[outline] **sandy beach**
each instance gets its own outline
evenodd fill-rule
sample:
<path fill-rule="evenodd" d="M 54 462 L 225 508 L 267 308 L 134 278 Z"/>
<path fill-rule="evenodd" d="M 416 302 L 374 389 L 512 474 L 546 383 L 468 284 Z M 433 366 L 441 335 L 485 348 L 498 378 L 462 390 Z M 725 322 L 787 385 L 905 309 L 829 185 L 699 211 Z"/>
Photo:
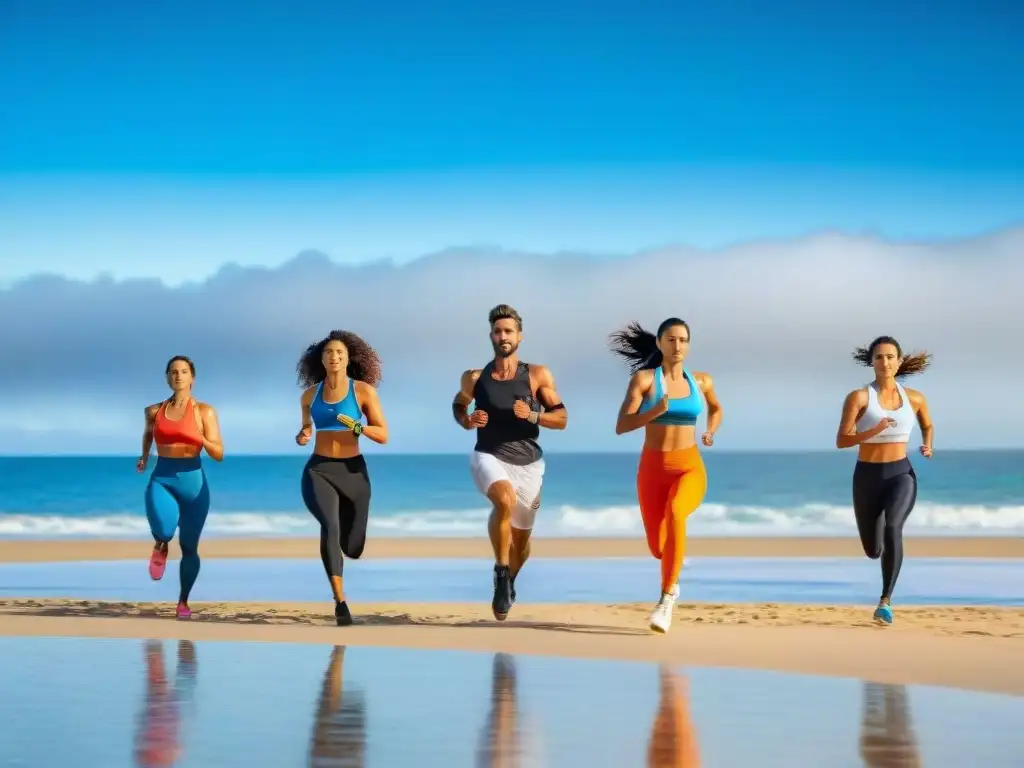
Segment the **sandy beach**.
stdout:
<path fill-rule="evenodd" d="M 858 539 L 853 535 L 841 538 L 779 537 L 692 537 L 687 542 L 687 555 L 695 557 L 864 557 Z M 145 539 L 119 540 L 65 539 L 43 540 L 8 540 L 0 540 L 0 563 L 55 562 L 131 560 L 147 557 L 150 543 Z M 906 557 L 1017 559 L 1024 557 L 1024 537 L 908 537 L 905 541 Z M 367 542 L 363 558 L 491 558 L 490 544 L 486 538 L 399 538 L 377 537 Z M 317 541 L 314 537 L 292 538 L 253 538 L 235 539 L 210 537 L 201 542 L 201 554 L 205 558 L 319 558 Z M 531 556 L 566 558 L 645 557 L 650 555 L 642 538 L 538 538 L 534 542 Z M 171 557 L 178 558 L 179 551 L 176 539 L 171 546 Z"/>
<path fill-rule="evenodd" d="M 764 669 L 867 679 L 883 683 L 926 684 L 1024 695 L 1024 609 L 977 607 L 897 607 L 897 623 L 884 629 L 871 624 L 869 607 L 768 604 L 679 604 L 671 634 L 655 636 L 645 628 L 650 604 L 517 604 L 508 622 L 495 623 L 486 604 L 353 604 L 358 624 L 348 628 L 333 627 L 327 603 L 195 603 L 193 622 L 173 621 L 173 605 L 86 600 L 9 598 L 0 601 L 0 635 L 150 638 L 328 643 L 601 658 Z M 862 557 L 856 538 L 694 538 L 688 552 L 696 557 Z M 0 562 L 59 562 L 142 559 L 149 546 L 145 540 L 6 541 L 0 542 Z M 366 558 L 490 558 L 486 539 L 377 539 L 368 544 Z M 1021 558 L 1024 554 L 1024 538 L 943 538 L 908 538 L 907 557 Z M 317 557 L 315 542 L 308 539 L 207 539 L 201 549 L 205 558 Z M 646 556 L 646 549 L 639 539 L 537 539 L 533 556 L 578 558 Z"/>
<path fill-rule="evenodd" d="M 0 601 L 0 635 L 103 637 L 317 643 L 516 653 L 765 669 L 799 673 L 862 678 L 884 683 L 925 684 L 1024 695 L 1024 609 L 948 607 L 900 608 L 895 626 L 876 628 L 863 608 L 769 604 L 753 605 L 679 604 L 672 633 L 654 636 L 645 629 L 649 605 L 517 605 L 512 616 L 501 625 L 490 618 L 488 606 L 479 604 L 355 605 L 357 625 L 342 629 L 331 625 L 328 604 L 196 603 L 192 622 L 173 621 L 173 606 L 142 603 L 114 603 L 97 601 L 10 599 Z"/>

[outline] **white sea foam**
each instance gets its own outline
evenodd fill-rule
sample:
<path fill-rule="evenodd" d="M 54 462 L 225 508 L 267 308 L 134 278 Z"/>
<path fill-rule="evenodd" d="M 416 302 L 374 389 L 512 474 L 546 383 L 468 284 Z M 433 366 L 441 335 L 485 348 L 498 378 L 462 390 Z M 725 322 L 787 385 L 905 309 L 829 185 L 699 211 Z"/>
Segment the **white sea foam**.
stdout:
<path fill-rule="evenodd" d="M 701 507 L 691 518 L 687 529 L 691 535 L 800 535 L 851 534 L 855 528 L 851 507 L 812 504 L 791 508 L 708 504 Z M 113 514 L 83 517 L 48 515 L 0 514 L 0 538 L 52 538 L 149 537 L 148 523 L 143 515 Z M 1024 535 L 1024 505 L 994 507 L 940 505 L 923 502 L 918 504 L 907 523 L 906 532 L 939 535 Z M 536 530 L 537 536 L 639 536 L 642 530 L 638 508 L 634 505 L 587 508 L 565 505 L 542 509 Z M 488 512 L 486 508 L 458 510 L 426 510 L 371 514 L 370 533 L 379 536 L 475 536 L 484 533 Z M 306 511 L 210 513 L 205 530 L 205 535 L 238 537 L 308 535 L 316 532 L 317 525 Z"/>

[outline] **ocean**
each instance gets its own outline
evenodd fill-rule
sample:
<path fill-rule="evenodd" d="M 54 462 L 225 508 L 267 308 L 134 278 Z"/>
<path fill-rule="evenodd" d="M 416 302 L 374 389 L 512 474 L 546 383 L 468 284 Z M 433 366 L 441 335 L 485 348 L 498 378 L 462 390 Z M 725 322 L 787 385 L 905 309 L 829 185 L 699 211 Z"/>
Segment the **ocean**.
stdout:
<path fill-rule="evenodd" d="M 855 531 L 850 502 L 850 482 L 855 456 L 848 452 L 792 453 L 736 453 L 703 451 L 710 479 L 706 501 L 691 520 L 691 535 L 849 535 Z M 4 537 L 149 537 L 142 501 L 147 477 L 134 472 L 135 457 L 0 457 L 0 535 Z M 937 451 L 933 459 L 912 458 L 920 483 L 918 503 L 905 528 L 909 534 L 952 535 L 1024 535 L 1024 451 Z M 466 455 L 392 455 L 381 453 L 368 456 L 373 492 L 370 533 L 376 536 L 484 536 L 488 506 L 472 485 Z M 535 532 L 539 536 L 633 536 L 642 533 L 635 497 L 636 454 L 548 454 L 542 507 Z M 300 500 L 299 481 L 306 455 L 282 456 L 229 456 L 222 464 L 206 460 L 213 504 L 204 535 L 237 537 L 309 535 L 317 528 Z"/>

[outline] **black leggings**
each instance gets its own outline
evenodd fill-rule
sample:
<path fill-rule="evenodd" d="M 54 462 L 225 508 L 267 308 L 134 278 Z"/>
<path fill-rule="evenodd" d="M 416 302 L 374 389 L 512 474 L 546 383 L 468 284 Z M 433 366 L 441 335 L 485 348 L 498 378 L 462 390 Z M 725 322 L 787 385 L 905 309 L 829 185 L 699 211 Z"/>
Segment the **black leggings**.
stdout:
<path fill-rule="evenodd" d="M 365 545 L 371 489 L 365 461 L 362 455 L 344 459 L 328 458 L 313 454 L 303 470 L 301 486 L 303 501 L 321 527 L 320 553 L 328 579 L 341 578 L 343 570 L 343 555 L 355 559 L 360 558 Z"/>
<path fill-rule="evenodd" d="M 897 461 L 881 463 L 857 462 L 853 477 L 853 506 L 859 534 L 865 554 L 872 559 L 881 558 L 883 589 L 881 598 L 890 599 L 903 562 L 903 528 L 915 505 L 917 494 L 917 479 L 909 460 L 905 458 Z"/>

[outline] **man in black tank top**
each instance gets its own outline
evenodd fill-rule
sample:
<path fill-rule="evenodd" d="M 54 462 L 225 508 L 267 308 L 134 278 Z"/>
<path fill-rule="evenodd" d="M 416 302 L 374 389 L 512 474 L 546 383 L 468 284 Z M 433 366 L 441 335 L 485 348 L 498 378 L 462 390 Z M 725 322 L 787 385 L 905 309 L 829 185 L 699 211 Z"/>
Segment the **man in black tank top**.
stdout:
<path fill-rule="evenodd" d="M 538 443 L 540 428 L 565 429 L 567 412 L 556 390 L 553 377 L 545 366 L 520 362 L 517 351 L 522 338 L 522 319 L 513 307 L 502 304 L 489 312 L 490 337 L 494 353 L 494 359 L 481 369 L 471 369 L 464 372 L 452 406 L 455 419 L 465 429 L 477 429 L 477 441 L 470 459 L 470 468 L 475 484 L 493 505 L 488 528 L 495 557 L 493 611 L 499 621 L 505 619 L 515 599 L 514 580 L 529 555 L 531 534 L 540 501 L 544 470 L 543 453 Z M 475 403 L 473 412 L 468 411 L 470 403 Z"/>

